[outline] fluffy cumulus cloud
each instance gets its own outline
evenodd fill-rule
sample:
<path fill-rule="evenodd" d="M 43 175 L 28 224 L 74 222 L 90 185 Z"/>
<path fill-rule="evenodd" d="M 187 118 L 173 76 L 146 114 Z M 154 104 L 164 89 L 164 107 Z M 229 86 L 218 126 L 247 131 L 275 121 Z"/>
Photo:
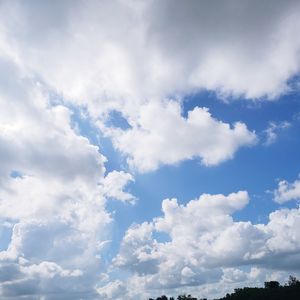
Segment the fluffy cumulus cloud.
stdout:
<path fill-rule="evenodd" d="M 111 198 L 120 200 L 124 202 L 129 202 L 134 203 L 136 199 L 133 195 L 128 192 L 123 190 L 124 189 L 120 189 L 120 187 L 124 187 L 130 182 L 134 181 L 134 179 L 132 175 L 123 171 L 113 171 L 109 173 L 101 180 L 102 190 L 103 194 L 108 198 Z"/>
<path fill-rule="evenodd" d="M 130 283 L 138 282 L 145 290 L 166 289 L 190 286 L 202 286 L 197 292 L 216 295 L 215 291 L 209 290 L 213 283 L 218 283 L 222 288 L 231 283 L 246 282 L 253 284 L 264 278 L 281 274 L 281 281 L 287 270 L 291 271 L 299 269 L 299 254 L 300 246 L 299 239 L 300 209 L 281 209 L 270 213 L 268 224 L 254 224 L 250 222 L 234 221 L 232 214 L 246 206 L 249 200 L 247 192 L 241 191 L 227 196 L 205 194 L 185 205 L 179 205 L 176 199 L 167 199 L 163 201 L 162 206 L 163 217 L 154 218 L 151 222 L 133 226 L 129 228 L 123 239 L 119 253 L 114 260 L 115 267 L 129 269 L 133 274 Z M 159 234 L 165 234 L 161 241 L 156 237 Z"/>
<path fill-rule="evenodd" d="M 186 119 L 182 115 L 180 106 L 175 100 L 164 104 L 154 103 L 149 103 L 141 107 L 139 116 L 136 121 L 129 123 L 132 127 L 126 130 L 118 128 L 110 128 L 104 129 L 105 134 L 111 137 L 116 148 L 128 156 L 129 165 L 141 171 L 147 171 L 156 169 L 162 164 L 173 164 L 186 159 L 199 158 L 204 165 L 215 165 L 225 160 L 232 158 L 235 152 L 239 147 L 254 144 L 256 141 L 256 135 L 248 130 L 245 124 L 238 122 L 231 126 L 230 124 L 224 123 L 213 118 L 207 109 L 198 107 L 189 112 Z"/>
<path fill-rule="evenodd" d="M 300 200 L 300 179 L 298 179 L 291 183 L 287 182 L 289 181 L 283 180 L 278 183 L 278 187 L 274 192 L 274 200 L 279 203 L 283 203 L 292 200 Z"/>
<path fill-rule="evenodd" d="M 41 86 L 22 67 L 9 57 L 4 55 L 0 60 L 2 76 L 0 98 L 0 154 L 1 169 L 0 174 L 0 212 L 2 232 L 10 236 L 5 244 L 1 244 L 0 261 L 1 276 L 0 291 L 2 299 L 18 299 L 22 297 L 33 299 L 43 297 L 47 299 L 95 299 L 98 294 L 94 288 L 102 268 L 101 251 L 107 243 L 109 226 L 112 221 L 111 217 L 105 209 L 105 202 L 108 197 L 127 202 L 135 198 L 122 189 L 133 178 L 128 173 L 116 171 L 106 174 L 104 165 L 106 158 L 100 153 L 98 148 L 90 143 L 88 139 L 77 134 L 71 125 L 71 111 L 62 105 L 53 105 Z"/>
<path fill-rule="evenodd" d="M 112 281 L 110 282 L 106 285 L 102 287 L 97 289 L 97 293 L 98 292 L 100 297 L 104 300 L 109 299 L 114 299 L 119 300 L 124 299 L 128 299 L 127 294 L 126 296 L 127 290 L 125 285 L 122 281 L 118 280 L 115 280 L 117 281 Z"/>

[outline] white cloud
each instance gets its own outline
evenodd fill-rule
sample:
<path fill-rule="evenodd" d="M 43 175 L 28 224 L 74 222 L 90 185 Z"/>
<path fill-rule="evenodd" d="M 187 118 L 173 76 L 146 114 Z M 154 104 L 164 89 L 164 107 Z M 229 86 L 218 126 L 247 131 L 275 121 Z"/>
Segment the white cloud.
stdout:
<path fill-rule="evenodd" d="M 269 217 L 269 221 L 266 225 L 234 221 L 231 215 L 237 210 L 244 208 L 248 201 L 248 193 L 240 191 L 227 196 L 221 195 L 202 195 L 199 199 L 193 200 L 184 205 L 178 205 L 176 199 L 167 199 L 162 202 L 163 217 L 154 218 L 152 222 L 134 226 L 127 231 L 123 239 L 120 250 L 114 261 L 115 266 L 129 270 L 133 273 L 132 277 L 129 281 L 139 282 L 140 291 L 147 290 L 163 289 L 199 286 L 204 289 L 211 285 L 221 287 L 231 282 L 237 284 L 251 279 L 251 274 L 243 273 L 243 268 L 250 266 L 268 270 L 264 273 L 284 272 L 287 278 L 288 270 L 292 272 L 299 267 L 300 236 L 298 230 L 300 223 L 300 209 L 286 209 L 274 211 Z M 153 237 L 158 233 L 165 233 L 169 237 L 164 241 L 159 241 Z M 218 293 L 214 290 L 214 296 Z M 252 282 L 257 284 L 258 280 Z"/>
<path fill-rule="evenodd" d="M 1 89 L 0 96 L 0 107 L 1 113 L 0 134 L 1 144 L 0 148 L 1 158 L 1 174 L 7 175 L 14 170 L 26 175 L 37 174 L 49 179 L 54 178 L 69 182 L 77 179 L 94 182 L 104 173 L 105 169 L 103 164 L 105 160 L 99 152 L 97 147 L 90 144 L 88 139 L 76 134 L 70 126 L 70 112 L 66 107 L 59 105 L 51 107 L 46 95 L 44 95 L 35 81 L 30 79 L 27 74 L 22 74 L 21 70 L 14 64 L 10 61 L 4 58 L 0 58 L 1 70 L 5 79 L 0 82 Z"/>
<path fill-rule="evenodd" d="M 237 149 L 243 146 L 253 145 L 256 141 L 256 135 L 248 130 L 245 124 L 238 122 L 231 126 L 230 124 L 224 123 L 213 118 L 207 109 L 198 107 L 189 112 L 187 118 L 182 117 L 180 105 L 174 101 L 163 104 L 159 103 L 149 103 L 141 107 L 139 117 L 136 121 L 130 123 L 132 128 L 125 130 L 118 128 L 108 128 L 103 130 L 111 138 L 116 149 L 129 156 L 128 161 L 130 166 L 143 172 L 157 169 L 161 164 L 174 164 L 187 159 L 199 158 L 204 165 L 215 165 L 232 158 Z"/>
<path fill-rule="evenodd" d="M 284 209 L 276 211 L 270 214 L 270 220 L 266 227 L 267 233 L 271 234 L 266 242 L 266 246 L 269 251 L 274 254 L 275 257 L 283 253 L 288 253 L 278 262 L 271 261 L 271 264 L 282 266 L 286 265 L 287 268 L 294 268 L 299 266 L 299 262 L 300 234 L 298 229 L 300 225 L 300 208 L 296 209 Z"/>
<path fill-rule="evenodd" d="M 103 193 L 106 197 L 116 199 L 125 202 L 129 202 L 134 203 L 136 199 L 133 195 L 128 192 L 126 192 L 122 189 L 130 182 L 135 180 L 134 179 L 132 175 L 123 171 L 117 172 L 119 171 L 112 171 L 105 176 L 101 182 L 103 186 Z"/>
<path fill-rule="evenodd" d="M 0 162 L 2 166 L 0 173 L 0 214 L 1 222 L 12 229 L 11 238 L 7 246 L 1 244 L 0 267 L 4 273 L 0 281 L 0 293 L 3 300 L 10 297 L 17 299 L 24 296 L 29 298 L 42 297 L 46 299 L 94 299 L 98 297 L 95 289 L 99 274 L 104 268 L 101 258 L 101 252 L 109 237 L 109 227 L 112 221 L 110 214 L 105 210 L 106 197 L 124 201 L 135 199 L 132 195 L 122 189 L 133 179 L 128 173 L 115 171 L 105 175 L 105 159 L 99 151 L 98 147 L 91 144 L 88 139 L 77 134 L 71 126 L 71 111 L 62 105 L 52 106 L 47 96 L 30 76 L 10 59 L 2 56 L 0 62 L 5 80 L 0 81 L 1 90 L 0 95 Z"/>
<path fill-rule="evenodd" d="M 265 131 L 266 136 L 266 140 L 265 144 L 268 145 L 272 144 L 273 143 L 277 140 L 278 135 L 278 131 L 279 132 L 290 127 L 291 125 L 292 124 L 286 121 L 285 121 L 277 123 L 273 122 L 269 122 L 269 126 Z"/>
<path fill-rule="evenodd" d="M 126 287 L 122 281 L 118 280 L 110 282 L 108 284 L 102 287 L 97 289 L 97 293 L 98 292 L 100 297 L 104 300 L 109 299 L 120 300 L 124 299 L 128 299 L 126 296 L 127 291 Z"/>
<path fill-rule="evenodd" d="M 4 1 L 1 6 L 3 18 L 1 22 L 2 26 L 3 45 L 13 50 L 13 54 L 21 60 L 23 64 L 30 67 L 56 89 L 70 99 L 82 100 L 102 97 L 101 106 L 109 99 L 136 97 L 146 99 L 154 96 L 163 97 L 177 92 L 185 93 L 203 88 L 218 90 L 223 94 L 244 95 L 249 98 L 276 97 L 288 89 L 287 80 L 299 70 L 299 40 L 297 34 L 299 27 L 298 1 L 275 1 L 263 4 L 259 1 L 243 2 L 232 0 L 216 5 L 208 1 L 183 3 L 179 1 L 166 1 L 162 4 L 155 1 L 144 3 L 138 3 L 131 1 L 119 1 L 110 3 L 93 1 L 85 2 L 77 1 L 58 3 L 37 3 L 30 1 Z M 100 105 L 93 101 L 90 107 L 97 106 L 101 110 Z M 113 106 L 115 101 L 108 101 Z"/>
<path fill-rule="evenodd" d="M 290 183 L 285 180 L 280 181 L 276 190 L 274 190 L 274 200 L 279 203 L 284 203 L 288 201 L 295 200 L 299 200 L 300 198 L 300 179 L 298 179 L 291 183 Z"/>
<path fill-rule="evenodd" d="M 161 164 L 171 164 L 199 156 L 205 165 L 216 164 L 231 158 L 239 147 L 253 143 L 253 136 L 241 122 L 232 127 L 219 123 L 201 107 L 189 112 L 191 120 L 182 118 L 180 112 L 174 112 L 174 104 L 164 105 L 165 98 L 180 99 L 186 95 L 204 89 L 216 91 L 221 97 L 245 97 L 250 99 L 275 98 L 294 88 L 288 82 L 299 70 L 299 56 L 300 42 L 298 35 L 300 24 L 298 1 L 274 1 L 264 4 L 259 1 L 243 2 L 232 0 L 214 6 L 208 1 L 194 1 L 187 3 L 166 1 L 163 5 L 155 1 L 140 3 L 120 0 L 116 2 L 77 1 L 58 3 L 42 3 L 15 1 L 4 1 L 0 7 L 3 17 L 0 24 L 1 47 L 6 54 L 70 103 L 87 107 L 91 116 L 99 121 L 103 130 L 108 112 L 114 110 L 121 112 L 128 122 L 139 126 L 126 131 L 110 130 L 115 146 L 129 157 L 129 162 L 140 170 L 154 170 Z M 151 124 L 144 125 L 142 119 L 147 115 L 151 116 Z M 152 105 L 156 106 L 158 115 L 154 119 Z M 169 133 L 171 126 L 175 125 L 173 121 L 177 121 L 175 130 Z M 168 132 L 163 131 L 165 118 Z M 219 137 L 225 132 L 228 139 Z"/>

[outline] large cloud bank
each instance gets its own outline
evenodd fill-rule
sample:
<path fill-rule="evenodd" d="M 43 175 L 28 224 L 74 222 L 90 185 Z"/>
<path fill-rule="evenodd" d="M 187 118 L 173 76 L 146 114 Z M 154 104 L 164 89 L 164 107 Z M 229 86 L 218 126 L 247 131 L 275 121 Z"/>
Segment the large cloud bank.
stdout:
<path fill-rule="evenodd" d="M 150 1 L 146 2 L 124 1 L 109 2 L 87 1 L 38 2 L 34 1 L 4 1 L 0 6 L 2 16 L 0 30 L 2 51 L 69 102 L 86 107 L 93 118 L 98 119 L 100 128 L 105 131 L 105 119 L 112 110 L 120 111 L 132 127 L 128 130 L 108 130 L 113 137 L 115 147 L 128 157 L 129 164 L 140 171 L 156 170 L 161 164 L 170 164 L 197 157 L 205 164 L 216 164 L 232 157 L 239 147 L 254 144 L 254 134 L 248 130 L 245 124 L 220 124 L 201 107 L 191 111 L 188 119 L 184 119 L 176 104 L 164 104 L 165 100 L 171 98 L 178 102 L 186 95 L 202 89 L 215 91 L 222 97 L 243 97 L 251 99 L 274 99 L 294 88 L 292 79 L 299 69 L 299 40 L 297 36 L 300 24 L 298 14 L 300 4 L 296 1 L 227 1 L 222 3 L 211 1 L 191 1 L 187 4 L 180 1 Z M 175 122 L 178 129 L 173 140 L 169 138 L 169 132 Z M 226 147 L 220 147 L 220 135 L 226 138 Z M 165 158 L 169 148 L 172 152 Z M 182 143 L 174 142 L 182 139 Z"/>
<path fill-rule="evenodd" d="M 77 299 L 81 297 L 94 299 L 96 292 L 94 288 L 102 268 L 101 251 L 107 242 L 109 226 L 112 220 L 105 207 L 107 197 L 131 202 L 135 198 L 122 189 L 133 178 L 128 173 L 115 171 L 105 175 L 104 163 L 106 159 L 99 153 L 99 149 L 82 136 L 78 135 L 71 125 L 70 111 L 62 105 L 50 105 L 49 100 L 38 85 L 25 73 L 9 60 L 1 58 L 1 71 L 6 80 L 1 80 L 0 105 L 1 116 L 0 129 L 0 159 L 1 163 L 0 184 L 0 199 L 1 233 L 2 237 L 11 236 L 7 241 L 7 246 L 3 245 L 0 253 L 1 285 L 1 298 L 18 299 L 21 295 L 33 300 L 33 294 L 37 297 L 47 296 L 47 299 Z"/>
<path fill-rule="evenodd" d="M 223 94 L 243 95 L 248 98 L 275 97 L 289 90 L 288 81 L 299 70 L 299 40 L 297 35 L 299 28 L 299 1 L 241 1 L 231 0 L 221 3 L 214 1 L 191 1 L 187 4 L 181 1 L 149 1 L 139 3 L 135 1 L 117 1 L 113 2 L 101 1 L 56 1 L 52 2 L 22 1 L 4 1 L 1 6 L 1 25 L 2 44 L 7 51 L 11 50 L 27 66 L 32 68 L 47 82 L 69 99 L 84 101 L 98 100 L 93 104 L 100 110 L 105 106 L 98 103 L 100 99 L 108 105 L 117 105 L 113 100 L 130 97 L 141 101 L 148 98 L 188 92 L 202 88 L 216 90 Z"/>

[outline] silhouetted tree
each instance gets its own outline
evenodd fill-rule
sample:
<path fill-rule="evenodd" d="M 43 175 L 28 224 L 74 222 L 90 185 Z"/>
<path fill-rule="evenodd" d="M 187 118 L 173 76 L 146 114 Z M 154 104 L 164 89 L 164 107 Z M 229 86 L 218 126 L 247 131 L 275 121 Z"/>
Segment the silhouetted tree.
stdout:
<path fill-rule="evenodd" d="M 289 276 L 288 285 L 292 287 L 300 286 L 300 282 L 297 278 L 293 276 Z"/>
<path fill-rule="evenodd" d="M 291 276 L 288 282 L 285 286 L 280 286 L 277 281 L 273 281 L 265 282 L 265 288 L 251 288 L 247 287 L 235 289 L 233 294 L 225 294 L 227 296 L 218 300 L 300 300 L 300 281 L 295 278 Z"/>
<path fill-rule="evenodd" d="M 179 295 L 177 299 L 178 300 L 197 300 L 197 298 L 195 298 L 190 295 L 186 296 L 187 295 Z"/>
<path fill-rule="evenodd" d="M 275 281 L 268 281 L 270 282 L 265 282 L 264 285 L 265 289 L 266 288 L 272 289 L 279 288 L 280 284 L 279 286 L 279 282 Z"/>
<path fill-rule="evenodd" d="M 163 295 L 162 296 L 157 298 L 156 300 L 169 300 L 167 296 Z"/>

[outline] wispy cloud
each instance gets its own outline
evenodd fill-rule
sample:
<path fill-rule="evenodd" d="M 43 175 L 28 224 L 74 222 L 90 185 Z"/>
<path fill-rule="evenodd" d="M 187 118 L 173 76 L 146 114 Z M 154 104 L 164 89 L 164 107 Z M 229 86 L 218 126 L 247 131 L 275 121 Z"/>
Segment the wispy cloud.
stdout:
<path fill-rule="evenodd" d="M 263 132 L 266 134 L 266 138 L 265 145 L 270 145 L 276 142 L 279 133 L 284 130 L 290 127 L 291 127 L 291 123 L 286 121 L 282 121 L 284 122 L 275 123 L 277 122 L 270 122 L 268 128 Z"/>

